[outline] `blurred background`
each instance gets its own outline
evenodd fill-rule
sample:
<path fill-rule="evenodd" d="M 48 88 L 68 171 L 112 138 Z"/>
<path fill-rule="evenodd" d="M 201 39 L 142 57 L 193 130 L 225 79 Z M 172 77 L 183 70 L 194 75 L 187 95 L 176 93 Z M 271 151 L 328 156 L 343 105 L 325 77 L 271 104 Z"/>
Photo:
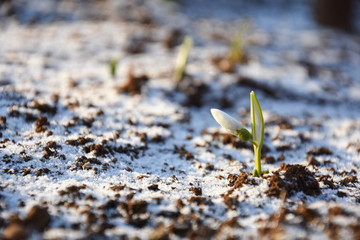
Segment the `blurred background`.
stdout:
<path fill-rule="evenodd" d="M 317 24 L 333 28 L 352 33 L 360 33 L 360 3 L 356 0 L 299 0 L 295 1 L 279 0 L 257 0 L 249 1 L 241 0 L 237 1 L 229 0 L 150 0 L 135 0 L 127 1 L 105 0 L 0 0 L 0 20 L 13 19 L 25 24 L 42 24 L 57 21 L 94 20 L 109 20 L 142 18 L 145 22 L 147 15 L 154 15 L 158 6 L 170 6 L 175 9 L 192 18 L 201 19 L 214 18 L 226 21 L 238 18 L 248 17 L 257 24 L 264 25 L 275 28 L 283 27 L 300 28 L 310 28 Z"/>

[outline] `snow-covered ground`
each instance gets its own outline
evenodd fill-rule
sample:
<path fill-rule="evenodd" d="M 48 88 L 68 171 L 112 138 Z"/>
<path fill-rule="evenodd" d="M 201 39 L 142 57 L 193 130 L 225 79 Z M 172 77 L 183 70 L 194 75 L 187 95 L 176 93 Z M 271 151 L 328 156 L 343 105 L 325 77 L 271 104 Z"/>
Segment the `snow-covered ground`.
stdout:
<path fill-rule="evenodd" d="M 76 6 L 77 2 L 65 1 L 54 9 L 49 0 L 46 6 L 35 4 L 43 1 L 29 1 L 28 6 L 22 9 L 20 21 L 3 17 L 0 26 L 0 237 L 40 239 L 180 239 L 184 238 L 205 239 L 267 239 L 358 239 L 360 226 L 360 70 L 360 36 L 317 26 L 309 18 L 308 1 L 301 1 L 290 8 L 290 14 L 281 14 L 277 22 L 275 7 L 267 16 L 265 8 L 249 7 L 236 16 L 229 8 L 222 8 L 220 0 L 202 11 L 198 10 L 203 2 L 178 6 L 170 1 L 146 1 L 141 4 L 128 1 L 95 1 L 96 5 Z M 210 115 L 210 108 L 220 108 L 236 118 L 250 130 L 249 93 L 255 91 L 264 113 L 265 133 L 263 169 L 269 169 L 270 173 L 258 178 L 251 176 L 254 164 L 252 147 L 225 133 Z M 247 62 L 235 65 L 232 73 L 222 73 L 212 62 L 213 57 L 227 55 L 231 40 L 241 25 L 249 24 L 244 39 Z M 180 29 L 180 39 L 187 34 L 193 37 L 194 45 L 191 49 L 183 87 L 176 86 L 172 76 L 179 46 L 166 47 L 173 29 Z M 109 74 L 109 61 L 119 59 L 116 77 Z M 140 89 L 130 90 L 136 81 L 140 81 Z"/>

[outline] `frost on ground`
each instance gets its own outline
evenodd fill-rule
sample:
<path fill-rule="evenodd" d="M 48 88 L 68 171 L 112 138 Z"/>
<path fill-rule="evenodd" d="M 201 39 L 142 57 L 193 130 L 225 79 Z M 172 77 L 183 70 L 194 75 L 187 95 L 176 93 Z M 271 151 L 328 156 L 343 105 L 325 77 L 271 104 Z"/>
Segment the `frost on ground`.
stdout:
<path fill-rule="evenodd" d="M 186 16 L 171 3 L 152 1 L 139 5 L 125 1 L 105 1 L 96 6 L 86 5 L 69 15 L 70 6 L 58 3 L 57 11 L 47 15 L 32 1 L 20 15 L 31 19 L 5 18 L 0 25 L 0 238 L 17 239 L 133 239 L 178 239 L 182 238 L 205 239 L 269 238 L 276 239 L 325 239 L 329 238 L 360 239 L 360 217 L 360 94 L 360 38 L 353 35 L 308 24 L 295 29 L 269 27 L 264 18 L 253 19 L 245 37 L 245 61 L 228 66 L 225 58 L 231 39 L 245 19 L 226 21 L 215 18 L 205 19 Z M 254 165 L 252 146 L 224 132 L 212 118 L 210 108 L 224 109 L 250 129 L 249 92 L 255 90 L 264 113 L 265 123 L 265 139 L 263 149 L 263 168 L 271 172 L 259 178 L 251 176 Z M 181 40 L 186 35 L 192 36 L 196 43 L 191 50 L 185 77 L 178 85 L 172 79 L 173 69 Z M 116 75 L 111 77 L 108 62 L 119 59 Z M 301 19 L 304 13 L 295 9 L 293 13 Z M 42 12 L 45 19 L 36 19 L 37 11 Z M 55 16 L 50 22 L 42 23 L 50 16 Z"/>

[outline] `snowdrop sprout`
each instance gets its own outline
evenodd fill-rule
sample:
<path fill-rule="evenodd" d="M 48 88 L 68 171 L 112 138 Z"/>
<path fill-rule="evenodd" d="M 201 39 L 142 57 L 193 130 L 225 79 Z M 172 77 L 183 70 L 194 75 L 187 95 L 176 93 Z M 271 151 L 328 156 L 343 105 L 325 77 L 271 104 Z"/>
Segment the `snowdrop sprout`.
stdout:
<path fill-rule="evenodd" d="M 185 70 L 188 57 L 190 49 L 191 48 L 193 44 L 193 40 L 190 36 L 186 36 L 183 41 L 182 45 L 181 45 L 179 54 L 178 55 L 175 67 L 174 74 L 174 80 L 178 83 L 182 80 L 185 74 Z"/>
<path fill-rule="evenodd" d="M 240 28 L 234 37 L 231 42 L 230 52 L 229 57 L 232 62 L 236 62 L 241 63 L 244 59 L 244 36 L 248 28 L 249 24 L 249 22 L 245 22 Z"/>
<path fill-rule="evenodd" d="M 118 64 L 119 60 L 120 59 L 115 58 L 109 61 L 109 68 L 110 74 L 112 78 L 115 78 Z"/>
<path fill-rule="evenodd" d="M 261 108 L 254 92 L 252 91 L 250 94 L 250 106 L 251 124 L 252 134 L 245 128 L 236 120 L 232 117 L 226 113 L 220 110 L 216 109 L 211 109 L 212 115 L 217 122 L 229 133 L 236 136 L 241 140 L 248 141 L 253 144 L 254 149 L 255 161 L 255 166 L 253 174 L 255 176 L 260 176 L 262 172 L 261 169 L 261 149 L 263 144 L 264 136 L 264 122 Z M 269 172 L 266 169 L 265 173 Z"/>

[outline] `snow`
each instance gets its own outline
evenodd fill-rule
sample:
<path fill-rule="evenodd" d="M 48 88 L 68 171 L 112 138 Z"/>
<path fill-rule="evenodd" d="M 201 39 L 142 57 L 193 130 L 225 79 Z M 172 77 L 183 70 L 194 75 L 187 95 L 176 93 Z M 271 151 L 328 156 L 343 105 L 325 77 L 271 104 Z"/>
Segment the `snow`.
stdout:
<path fill-rule="evenodd" d="M 345 178 L 329 170 L 331 166 L 339 173 L 356 169 L 352 175 L 360 179 L 360 157 L 359 153 L 360 129 L 359 80 L 360 46 L 358 37 L 333 30 L 321 28 L 306 18 L 309 9 L 298 3 L 294 5 L 290 21 L 286 22 L 287 14 L 282 14 L 279 21 L 274 16 L 278 10 L 272 8 L 270 15 L 265 15 L 261 7 L 258 11 L 249 6 L 243 11 L 253 22 L 248 34 L 255 44 L 246 45 L 246 50 L 251 58 L 248 64 L 237 66 L 234 74 L 221 73 L 211 63 L 209 57 L 227 52 L 227 44 L 215 42 L 210 35 L 218 31 L 229 40 L 239 22 L 235 13 L 227 8 L 216 10 L 218 2 L 201 12 L 196 12 L 196 5 L 189 5 L 189 1 L 179 8 L 157 1 L 148 1 L 148 6 L 157 17 L 160 26 L 149 30 L 138 23 L 119 20 L 91 21 L 82 16 L 83 12 L 77 12 L 78 19 L 30 25 L 8 19 L 0 24 L 0 116 L 6 116 L 6 127 L 0 130 L 2 134 L 0 141 L 9 138 L 8 142 L 0 143 L 0 217 L 6 220 L 17 212 L 23 219 L 34 204 L 46 206 L 52 218 L 49 228 L 42 233 L 34 233 L 31 238 L 53 239 L 58 238 L 83 239 L 88 236 L 85 216 L 80 210 L 88 207 L 94 212 L 100 211 L 98 207 L 115 198 L 116 193 L 110 187 L 117 184 L 127 185 L 120 193 L 120 202 L 125 202 L 128 194 L 134 192 L 133 200 L 146 200 L 151 222 L 142 228 L 135 228 L 123 218 L 109 217 L 109 222 L 115 226 L 105 231 L 106 237 L 110 239 L 125 235 L 147 239 L 158 223 L 172 224 L 171 219 L 156 216 L 161 210 L 176 211 L 175 201 L 182 199 L 186 205 L 180 212 L 185 215 L 194 212 L 200 216 L 209 215 L 209 226 L 215 228 L 223 221 L 237 217 L 242 228 L 229 229 L 227 235 L 258 237 L 259 219 L 265 219 L 279 210 L 282 200 L 266 196 L 265 192 L 269 187 L 266 178 L 255 179 L 258 185 L 245 184 L 241 189 L 235 189 L 231 196 L 236 196 L 239 203 L 234 210 L 228 210 L 222 196 L 230 190 L 227 178 L 229 174 L 251 173 L 254 167 L 253 152 L 249 149 L 237 149 L 214 139 L 208 134 L 202 134 L 202 130 L 224 133 L 211 116 L 210 108 L 219 108 L 221 96 L 228 97 L 233 104 L 226 112 L 249 125 L 249 94 L 252 87 L 236 84 L 239 76 L 251 78 L 254 83 L 272 88 L 279 96 L 273 97 L 261 90 L 254 89 L 264 114 L 265 124 L 278 117 L 288 119 L 293 129 L 280 129 L 274 122 L 265 127 L 265 143 L 271 150 L 269 154 L 276 158 L 282 153 L 285 157 L 284 163 L 307 165 L 306 152 L 314 146 L 330 148 L 334 153 L 330 156 L 316 156 L 318 162 L 331 161 L 330 166 L 308 167 L 318 177 L 329 173 L 337 183 Z M 188 107 L 178 100 L 184 97 L 180 92 L 168 97 L 175 85 L 171 80 L 173 67 L 179 47 L 170 52 L 157 42 L 146 43 L 146 53 L 129 56 L 122 48 L 132 35 L 151 36 L 158 41 L 174 26 L 181 27 L 196 40 L 190 54 L 187 73 L 209 86 L 202 107 Z M 301 202 L 325 215 L 330 207 L 339 205 L 353 216 L 337 216 L 333 221 L 342 227 L 340 236 L 352 235 L 349 225 L 359 220 L 360 186 L 358 182 L 332 190 L 320 181 L 322 195 L 311 197 L 299 192 L 288 199 L 295 207 Z M 147 146 L 147 150 L 139 150 L 139 156 L 116 152 L 97 157 L 94 151 L 86 153 L 82 146 L 71 146 L 65 142 L 69 139 L 76 139 L 81 136 L 91 138 L 96 145 L 105 140 L 107 145 L 116 148 L 129 144 L 136 148 Z M 137 74 L 146 74 L 151 78 L 143 87 L 141 95 L 134 96 L 116 92 L 116 87 L 124 83 L 130 67 Z M 96 201 L 77 199 L 78 210 L 65 205 L 73 200 L 70 196 L 59 196 L 59 191 L 73 185 L 79 186 L 84 184 L 87 188 L 79 190 L 82 196 L 93 195 Z M 288 239 L 301 236 L 311 239 L 327 239 L 319 224 L 314 232 L 304 230 L 301 226 L 286 226 Z M 35 121 L 25 121 L 25 113 L 48 117 L 51 134 L 35 132 Z M 32 107 L 35 101 L 53 105 L 53 94 L 59 95 L 56 114 L 42 113 Z M 211 205 L 197 206 L 186 201 L 194 196 L 189 187 L 202 187 L 202 197 L 212 201 Z M 63 154 L 65 159 L 55 156 L 44 159 L 44 148 L 50 140 L 56 142 L 62 147 L 57 149 L 59 155 Z M 76 159 L 82 156 L 99 159 L 100 165 L 92 164 L 90 170 L 76 168 Z M 120 57 L 116 78 L 112 79 L 108 72 L 107 60 Z M 315 77 L 309 76 L 306 67 L 298 62 L 305 58 L 321 72 Z M 83 118 L 95 118 L 90 127 L 83 124 L 65 126 L 76 116 Z M 175 147 L 183 147 L 195 157 L 187 160 L 174 151 Z M 277 170 L 281 162 L 263 165 L 263 169 Z M 291 143 L 292 150 L 281 152 L 276 147 Z M 304 143 L 298 137 L 301 132 L 312 140 Z M 10 117 L 11 109 L 20 111 L 20 117 Z M 144 143 L 138 133 L 146 133 L 149 142 Z M 37 174 L 37 169 L 50 169 L 48 174 Z M 21 151 L 33 158 L 24 162 Z M 151 184 L 158 184 L 159 191 L 148 189 Z M 337 190 L 345 192 L 347 197 L 337 197 Z M 214 165 L 214 170 L 205 169 L 206 162 Z M 71 224 L 81 223 L 80 229 L 71 229 Z M 165 141 L 151 142 L 157 136 L 161 136 Z M 108 1 L 113 4 L 124 4 L 128 1 Z M 31 172 L 25 176 L 21 171 L 27 167 Z M 70 108 L 69 103 L 78 103 L 78 107 Z M 155 198 L 162 198 L 161 204 L 156 204 Z M 224 154 L 230 154 L 234 160 L 227 159 Z M 180 120 L 189 116 L 189 123 Z M 19 208 L 20 200 L 26 204 Z M 211 26 L 227 26 L 220 29 Z M 96 115 L 100 109 L 104 115 Z M 203 17 L 211 15 L 215 19 Z M 107 163 L 107 171 L 102 167 Z"/>

